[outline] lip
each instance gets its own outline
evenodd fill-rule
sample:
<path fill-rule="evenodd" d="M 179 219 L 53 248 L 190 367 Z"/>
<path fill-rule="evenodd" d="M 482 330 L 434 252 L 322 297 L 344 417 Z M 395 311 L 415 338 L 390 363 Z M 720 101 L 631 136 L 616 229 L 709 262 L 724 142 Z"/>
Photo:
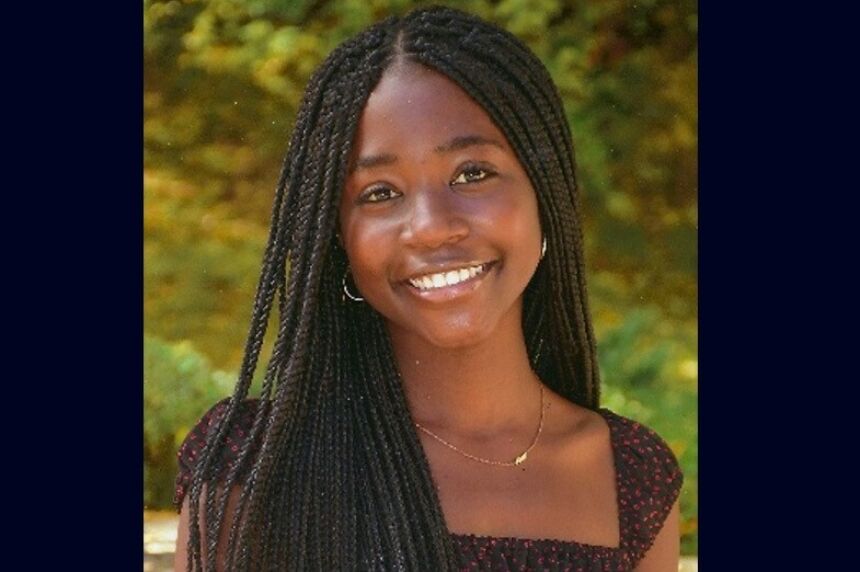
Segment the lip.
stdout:
<path fill-rule="evenodd" d="M 485 270 L 480 274 L 451 286 L 447 286 L 425 290 L 421 290 L 411 285 L 408 280 L 402 282 L 403 287 L 411 294 L 423 300 L 433 302 L 446 302 L 470 294 L 480 287 L 488 276 L 494 271 L 498 263 L 498 259 L 489 262 L 473 264 L 475 266 L 482 264 L 486 264 Z M 440 269 L 415 275 L 415 277 L 423 276 L 430 273 L 442 272 L 446 269 Z M 449 270 L 464 267 L 463 266 L 448 266 Z"/>
<path fill-rule="evenodd" d="M 470 261 L 453 264 L 449 263 L 445 264 L 428 265 L 416 271 L 405 278 L 401 281 L 407 284 L 409 280 L 416 279 L 429 275 L 439 273 L 446 273 L 450 271 L 477 266 L 488 265 L 488 268 L 497 262 L 496 260 L 486 261 L 479 261 Z"/>

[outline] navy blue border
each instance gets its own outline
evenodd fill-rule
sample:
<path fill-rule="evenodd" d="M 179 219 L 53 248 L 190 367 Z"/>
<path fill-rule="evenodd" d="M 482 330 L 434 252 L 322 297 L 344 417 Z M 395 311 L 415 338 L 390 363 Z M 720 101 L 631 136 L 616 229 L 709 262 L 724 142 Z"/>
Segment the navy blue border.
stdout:
<path fill-rule="evenodd" d="M 841 510 L 844 495 L 851 495 L 850 477 L 842 477 L 847 452 L 831 445 L 840 431 L 834 409 L 846 371 L 832 378 L 827 365 L 845 354 L 833 354 L 838 332 L 816 323 L 835 290 L 821 292 L 838 281 L 847 260 L 829 260 L 835 245 L 816 245 L 816 236 L 829 236 L 837 214 L 828 198 L 828 167 L 816 167 L 816 161 L 838 149 L 836 139 L 817 130 L 832 112 L 834 90 L 824 79 L 832 73 L 844 75 L 848 68 L 827 70 L 839 52 L 822 53 L 834 37 L 843 37 L 837 13 L 808 6 L 710 3 L 700 7 L 700 229 L 699 238 L 700 396 L 699 563 L 703 570 L 843 570 L 851 557 L 837 538 L 848 529 L 826 511 Z"/>
<path fill-rule="evenodd" d="M 5 132 L 7 167 L 4 227 L 7 232 L 5 275 L 8 316 L 5 378 L 7 393 L 4 420 L 9 427 L 10 454 L 7 460 L 6 513 L 17 533 L 7 536 L 11 568 L 49 570 L 84 569 L 139 570 L 142 565 L 142 275 L 142 12 L 139 4 L 121 2 L 92 8 L 79 4 L 38 5 L 31 13 L 11 6 L 5 12 L 8 67 L 5 76 L 6 118 L 11 129 Z"/>

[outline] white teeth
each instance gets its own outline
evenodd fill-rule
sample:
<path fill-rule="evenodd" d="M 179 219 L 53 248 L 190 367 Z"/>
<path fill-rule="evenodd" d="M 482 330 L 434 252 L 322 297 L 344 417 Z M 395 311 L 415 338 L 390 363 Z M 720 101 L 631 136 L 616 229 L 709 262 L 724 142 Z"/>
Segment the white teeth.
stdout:
<path fill-rule="evenodd" d="M 413 286 L 421 290 L 431 289 L 454 285 L 481 274 L 485 269 L 485 265 L 479 265 L 445 272 L 427 275 L 414 279 L 409 279 L 409 283 Z"/>

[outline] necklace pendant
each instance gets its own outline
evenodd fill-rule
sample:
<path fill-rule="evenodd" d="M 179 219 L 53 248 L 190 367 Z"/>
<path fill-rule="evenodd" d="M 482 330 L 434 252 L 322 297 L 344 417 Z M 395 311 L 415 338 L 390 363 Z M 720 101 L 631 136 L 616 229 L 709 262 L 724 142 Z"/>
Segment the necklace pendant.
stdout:
<path fill-rule="evenodd" d="M 524 452 L 524 453 L 517 457 L 514 462 L 514 465 L 517 466 L 524 462 L 527 458 L 528 452 Z"/>

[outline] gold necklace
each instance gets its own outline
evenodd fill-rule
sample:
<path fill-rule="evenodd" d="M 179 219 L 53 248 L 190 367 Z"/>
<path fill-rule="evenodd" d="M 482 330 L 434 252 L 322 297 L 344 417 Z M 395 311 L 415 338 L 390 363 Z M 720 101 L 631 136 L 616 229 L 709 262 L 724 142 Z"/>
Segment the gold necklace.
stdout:
<path fill-rule="evenodd" d="M 537 443 L 542 431 L 544 416 L 544 397 L 543 384 L 540 385 L 541 405 L 541 410 L 539 426 L 533 441 L 525 451 L 516 457 L 514 461 L 495 461 L 478 457 L 461 450 L 416 422 L 415 425 L 424 432 L 451 449 L 473 460 L 490 465 L 515 467 L 522 464 L 527 460 L 528 454 L 534 447 Z"/>

